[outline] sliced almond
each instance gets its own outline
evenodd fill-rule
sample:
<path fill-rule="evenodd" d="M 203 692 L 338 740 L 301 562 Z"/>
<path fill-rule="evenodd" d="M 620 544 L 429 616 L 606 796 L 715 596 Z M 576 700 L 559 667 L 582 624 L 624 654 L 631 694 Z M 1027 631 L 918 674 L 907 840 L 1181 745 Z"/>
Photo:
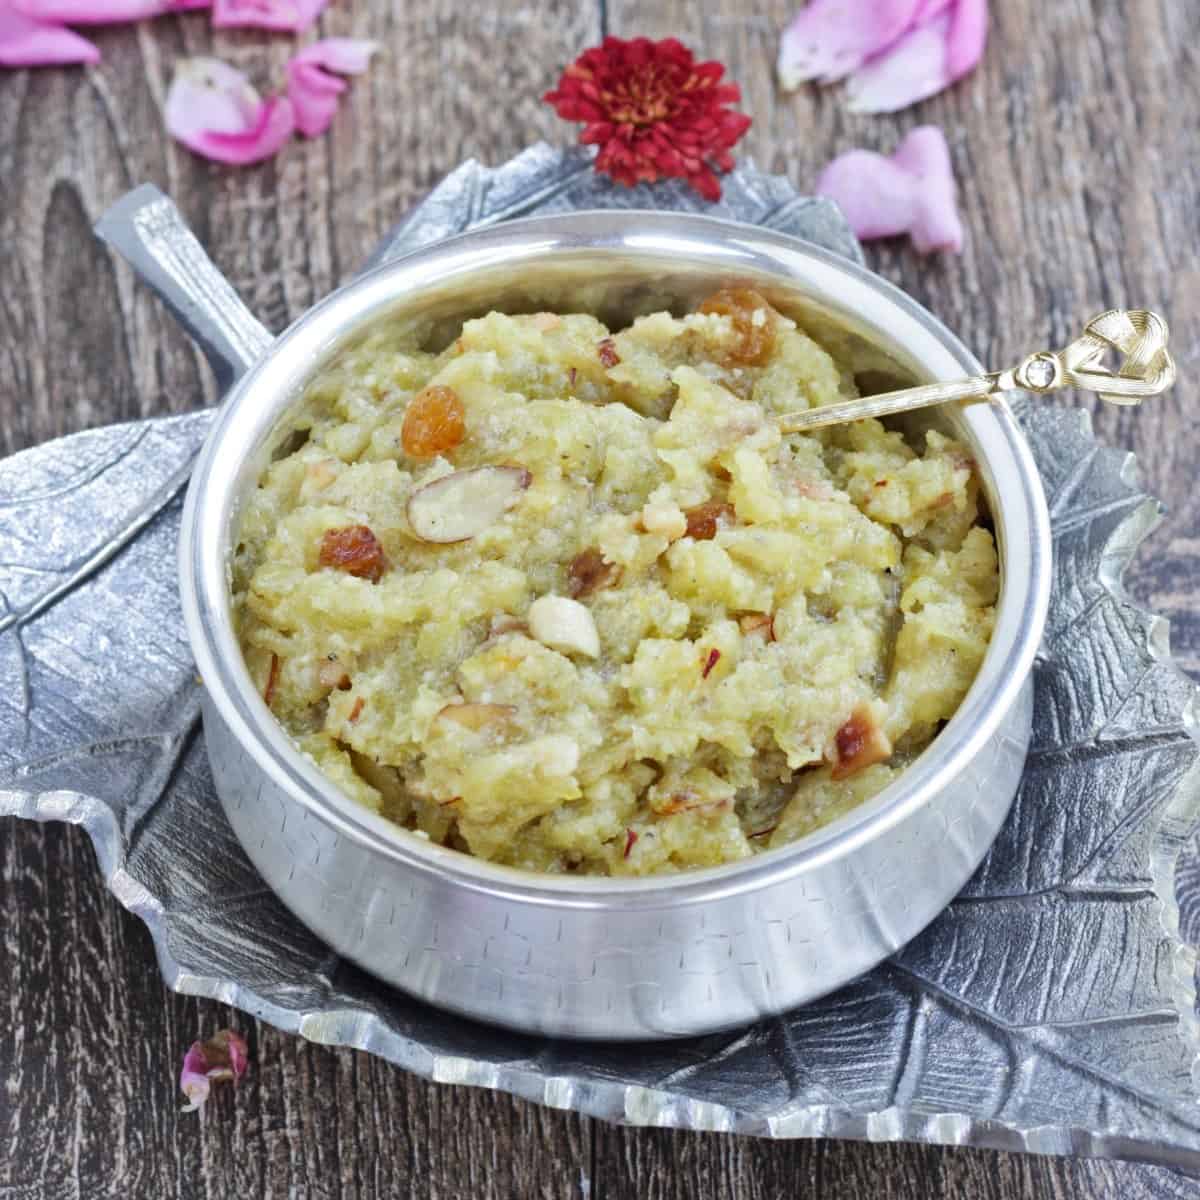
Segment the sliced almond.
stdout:
<path fill-rule="evenodd" d="M 531 605 L 528 616 L 530 631 L 535 639 L 550 648 L 565 653 L 576 653 L 593 658 L 600 655 L 599 635 L 591 612 L 583 604 L 569 598 L 556 596 L 542 596 Z"/>
<path fill-rule="evenodd" d="M 478 731 L 508 721 L 516 712 L 515 706 L 487 703 L 467 703 L 446 705 L 436 715 L 436 720 L 446 720 L 474 731 Z"/>
<path fill-rule="evenodd" d="M 407 502 L 407 514 L 410 526 L 417 537 L 426 542 L 444 544 L 465 541 L 482 532 L 513 507 L 532 480 L 530 472 L 518 466 L 486 466 L 456 472 L 441 477 L 415 490 Z"/>

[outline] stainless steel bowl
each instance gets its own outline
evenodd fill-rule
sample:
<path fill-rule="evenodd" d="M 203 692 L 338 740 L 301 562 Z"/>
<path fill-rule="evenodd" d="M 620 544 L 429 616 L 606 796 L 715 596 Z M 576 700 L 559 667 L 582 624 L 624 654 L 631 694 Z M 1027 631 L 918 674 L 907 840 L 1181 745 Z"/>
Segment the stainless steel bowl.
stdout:
<path fill-rule="evenodd" d="M 227 567 L 239 505 L 282 436 L 300 389 L 331 355 L 385 316 L 463 314 L 519 303 L 634 309 L 691 298 L 733 278 L 750 281 L 790 314 L 858 352 L 882 380 L 948 380 L 980 368 L 965 346 L 917 303 L 874 275 L 815 247 L 756 228 L 691 216 L 637 212 L 585 213 L 516 222 L 455 238 L 377 269 L 335 292 L 271 344 L 171 215 L 153 209 L 143 188 L 100 229 L 181 312 L 219 366 L 237 379 L 196 465 L 183 517 L 179 575 L 187 626 L 205 688 L 205 731 L 214 777 L 231 824 L 262 876 L 294 913 L 336 950 L 382 979 L 445 1009 L 527 1031 L 588 1038 L 643 1039 L 696 1034 L 747 1023 L 816 998 L 869 969 L 917 934 L 966 883 L 1001 826 L 1019 783 L 1031 729 L 1031 668 L 1047 609 L 1050 560 L 1049 520 L 1037 471 L 1010 411 L 994 403 L 938 413 L 936 420 L 967 441 L 976 457 L 1001 551 L 1002 585 L 994 636 L 979 676 L 955 717 L 913 765 L 877 798 L 794 845 L 726 866 L 673 877 L 623 880 L 538 876 L 472 859 L 403 831 L 345 798 L 293 747 L 251 684 L 231 623 Z"/>

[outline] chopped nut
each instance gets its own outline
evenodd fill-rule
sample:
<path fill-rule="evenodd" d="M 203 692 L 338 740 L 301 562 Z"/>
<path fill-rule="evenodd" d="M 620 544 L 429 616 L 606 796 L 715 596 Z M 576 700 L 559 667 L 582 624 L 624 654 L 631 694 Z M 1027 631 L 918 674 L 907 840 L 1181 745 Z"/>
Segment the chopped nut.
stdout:
<path fill-rule="evenodd" d="M 576 653 L 593 658 L 600 655 L 599 635 L 591 612 L 576 600 L 558 596 L 548 595 L 536 599 L 529 609 L 529 625 L 532 636 L 546 646 L 564 653 Z"/>
<path fill-rule="evenodd" d="M 670 542 L 683 537 L 688 530 L 688 520 L 683 511 L 673 503 L 648 503 L 643 506 L 641 513 L 641 523 L 644 530 L 653 533 L 660 533 L 667 537 Z"/>
<path fill-rule="evenodd" d="M 535 328 L 542 332 L 547 332 L 556 328 L 562 324 L 562 320 L 560 316 L 554 313 L 548 312 L 541 312 L 534 315 L 532 319 L 532 323 Z"/>
<path fill-rule="evenodd" d="M 773 614 L 765 613 L 746 613 L 739 618 L 739 624 L 742 634 L 747 637 L 754 636 L 762 636 L 768 643 L 775 640 Z"/>
<path fill-rule="evenodd" d="M 571 597 L 577 599 L 587 597 L 600 590 L 614 586 L 619 582 L 623 573 L 622 567 L 618 564 L 607 562 L 598 548 L 590 547 L 577 554 L 568 568 L 568 590 Z"/>
<path fill-rule="evenodd" d="M 861 704 L 840 727 L 835 736 L 837 759 L 831 770 L 831 778 L 835 780 L 846 778 L 876 763 L 884 761 L 892 756 L 892 747 L 890 742 L 871 709 Z"/>
<path fill-rule="evenodd" d="M 368 526 L 355 525 L 326 531 L 323 535 L 318 556 L 319 566 L 339 569 L 355 577 L 367 579 L 373 583 L 378 583 L 386 568 L 386 561 L 382 545 Z"/>
<path fill-rule="evenodd" d="M 435 720 L 446 720 L 471 730 L 478 731 L 508 721 L 516 712 L 516 707 L 509 705 L 467 702 L 447 705 L 436 714 Z"/>
<path fill-rule="evenodd" d="M 614 340 L 610 337 L 602 340 L 597 344 L 597 351 L 601 364 L 606 368 L 611 368 L 622 362 L 616 348 Z"/>
<path fill-rule="evenodd" d="M 486 529 L 517 503 L 522 493 L 531 484 L 532 476 L 525 468 L 513 466 L 488 466 L 451 473 L 429 482 L 412 493 L 407 504 L 408 521 L 417 537 L 431 543 L 452 543 L 467 540 Z"/>
<path fill-rule="evenodd" d="M 715 537 L 719 527 L 723 524 L 732 524 L 736 515 L 733 506 L 724 502 L 708 501 L 683 511 L 686 518 L 686 535 L 698 540 L 710 540 Z"/>

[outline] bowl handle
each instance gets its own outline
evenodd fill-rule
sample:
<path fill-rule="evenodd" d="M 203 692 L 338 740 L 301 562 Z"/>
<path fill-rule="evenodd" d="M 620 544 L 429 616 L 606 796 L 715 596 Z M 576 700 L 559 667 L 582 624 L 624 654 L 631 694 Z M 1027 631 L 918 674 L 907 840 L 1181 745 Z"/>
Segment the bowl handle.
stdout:
<path fill-rule="evenodd" d="M 153 289 L 203 352 L 213 370 L 222 393 L 263 356 L 274 337 L 247 308 L 201 246 L 172 201 L 156 187 L 145 183 L 126 194 L 106 211 L 93 227 L 96 235 L 123 256 L 141 280 Z"/>

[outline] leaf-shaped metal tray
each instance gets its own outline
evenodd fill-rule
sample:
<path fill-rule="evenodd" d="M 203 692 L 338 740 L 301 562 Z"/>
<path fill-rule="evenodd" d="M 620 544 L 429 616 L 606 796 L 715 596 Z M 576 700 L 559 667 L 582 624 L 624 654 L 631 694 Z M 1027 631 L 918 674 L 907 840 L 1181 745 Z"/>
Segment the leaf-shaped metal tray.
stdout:
<path fill-rule="evenodd" d="M 214 794 L 198 725 L 197 687 L 174 582 L 180 489 L 211 418 L 207 412 L 70 436 L 0 462 L 0 813 L 82 824 L 91 834 L 108 887 L 150 927 L 165 980 L 175 990 L 214 997 L 318 1042 L 358 1046 L 432 1079 L 498 1088 L 544 1103 L 629 1123 L 729 1130 L 775 1137 L 836 1136 L 1133 1157 L 1200 1169 L 1194 952 L 1185 942 L 1200 933 L 1200 859 L 1186 851 L 1200 798 L 1195 688 L 1170 662 L 1165 622 L 1130 603 L 1119 577 L 1160 510 L 1139 488 L 1130 455 L 1097 446 L 1083 413 L 1039 405 L 1021 414 L 1051 502 L 1057 573 L 1046 640 L 1036 671 L 1036 737 L 1021 792 L 998 842 L 961 896 L 912 945 L 866 977 L 825 1000 L 738 1033 L 635 1047 L 544 1041 L 470 1023 L 395 993 L 331 954 L 267 890 L 233 837 Z M 378 259 L 477 223 L 550 208 L 692 203 L 682 190 L 616 191 L 594 178 L 583 155 L 537 147 L 497 170 L 463 165 L 385 241 Z M 725 213 L 805 236 L 856 257 L 859 249 L 834 209 L 746 166 L 726 183 Z"/>

